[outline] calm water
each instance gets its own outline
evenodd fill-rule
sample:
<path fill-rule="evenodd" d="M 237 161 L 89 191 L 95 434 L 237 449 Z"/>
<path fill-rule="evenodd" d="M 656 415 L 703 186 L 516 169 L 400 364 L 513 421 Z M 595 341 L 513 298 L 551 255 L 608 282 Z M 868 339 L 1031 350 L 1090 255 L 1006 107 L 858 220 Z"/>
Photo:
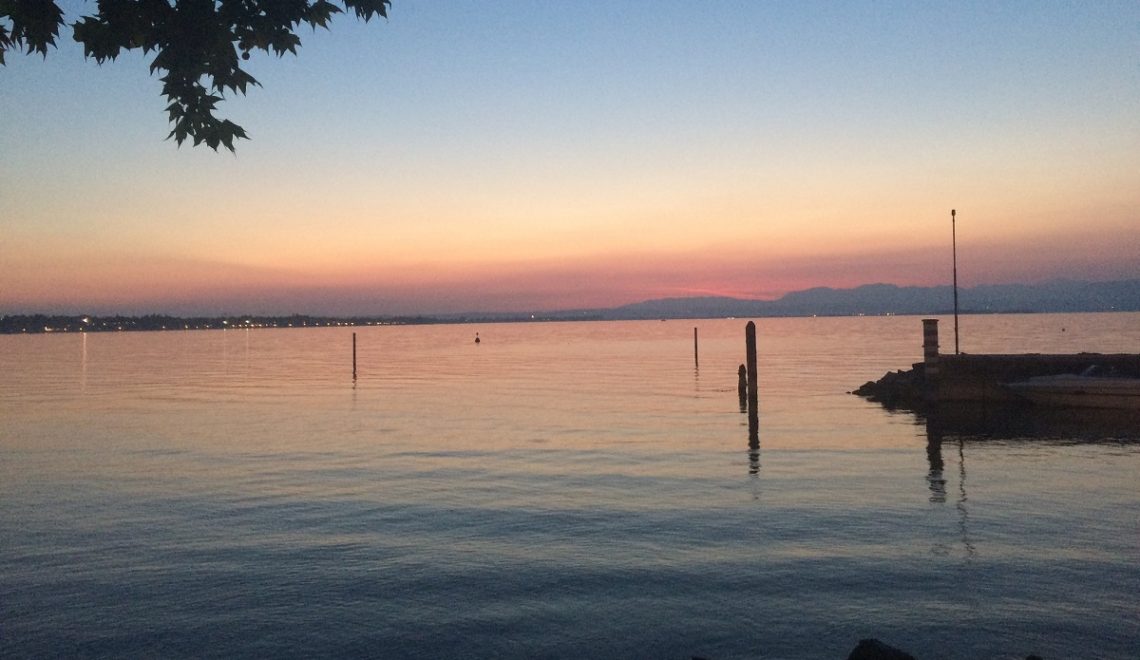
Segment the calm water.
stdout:
<path fill-rule="evenodd" d="M 1076 426 L 1032 438 L 1006 433 L 929 437 L 923 421 L 845 393 L 864 382 L 921 359 L 921 324 L 916 317 L 759 320 L 761 411 L 760 451 L 751 453 L 736 395 L 736 371 L 743 355 L 743 320 L 357 328 L 359 378 L 351 380 L 351 328 L 20 336 L 0 337 L 0 656 L 524 658 L 843 658 L 861 637 L 876 636 L 923 658 L 1140 658 L 1140 445 L 1131 432 Z M 962 349 L 969 352 L 1140 351 L 1140 314 L 963 317 Z M 693 364 L 693 326 L 700 328 L 700 367 Z M 942 321 L 943 346 L 953 345 L 952 323 Z"/>

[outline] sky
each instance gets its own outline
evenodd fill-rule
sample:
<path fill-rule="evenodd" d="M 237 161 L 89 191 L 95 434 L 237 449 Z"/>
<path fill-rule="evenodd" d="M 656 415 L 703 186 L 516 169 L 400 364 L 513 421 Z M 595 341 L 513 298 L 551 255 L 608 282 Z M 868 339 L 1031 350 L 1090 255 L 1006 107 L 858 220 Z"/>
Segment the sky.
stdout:
<path fill-rule="evenodd" d="M 657 298 L 714 295 L 765 300 L 817 285 L 844 288 L 878 282 L 920 286 L 950 284 L 955 234 L 959 285 L 1039 282 L 1058 278 L 1108 280 L 1140 277 L 1140 2 L 1082 2 L 875 2 L 622 0 L 611 2 L 393 0 L 388 20 L 334 19 L 328 31 L 303 28 L 297 57 L 254 54 L 245 67 L 263 85 L 221 102 L 218 114 L 243 126 L 252 139 L 238 141 L 236 154 L 167 141 L 166 104 L 141 52 L 101 66 L 86 59 L 66 28 L 47 58 L 10 52 L 0 72 L 0 313 L 393 315 L 494 311 L 524 312 L 604 307 Z M 94 2 L 63 1 L 69 21 L 93 10 Z"/>

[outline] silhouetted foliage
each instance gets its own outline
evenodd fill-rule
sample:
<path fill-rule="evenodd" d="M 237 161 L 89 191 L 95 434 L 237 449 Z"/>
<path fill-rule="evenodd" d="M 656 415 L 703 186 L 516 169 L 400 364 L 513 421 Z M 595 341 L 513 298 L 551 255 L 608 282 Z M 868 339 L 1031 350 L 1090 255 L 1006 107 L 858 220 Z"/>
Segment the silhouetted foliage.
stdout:
<path fill-rule="evenodd" d="M 216 150 L 220 144 L 233 152 L 234 138 L 248 138 L 242 126 L 214 116 L 216 105 L 227 91 L 245 93 L 249 86 L 260 84 L 239 66 L 251 51 L 259 50 L 279 56 L 296 52 L 301 40 L 295 32 L 301 24 L 326 28 L 332 16 L 349 10 L 365 22 L 376 16 L 386 17 L 391 0 L 342 0 L 338 2 L 299 0 L 97 0 L 95 13 L 71 23 L 74 39 L 84 46 L 85 55 L 101 63 L 115 59 L 124 50 L 142 49 L 144 53 L 156 53 L 149 70 L 161 73 L 162 93 L 170 102 L 166 109 L 173 127 L 169 135 L 180 145 L 189 137 L 195 145 L 203 143 Z M 0 0 L 0 65 L 9 48 L 45 56 L 66 23 L 61 8 L 51 0 Z"/>

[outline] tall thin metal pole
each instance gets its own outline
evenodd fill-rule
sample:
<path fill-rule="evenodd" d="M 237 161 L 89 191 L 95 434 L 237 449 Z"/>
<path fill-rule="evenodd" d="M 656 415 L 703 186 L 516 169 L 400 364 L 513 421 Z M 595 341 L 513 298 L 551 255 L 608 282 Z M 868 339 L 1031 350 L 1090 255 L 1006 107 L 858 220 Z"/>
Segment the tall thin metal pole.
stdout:
<path fill-rule="evenodd" d="M 956 252 L 956 210 L 951 209 L 952 225 L 952 247 L 953 269 L 953 286 L 954 320 L 955 354 L 959 355 L 959 315 L 958 292 L 957 275 Z"/>

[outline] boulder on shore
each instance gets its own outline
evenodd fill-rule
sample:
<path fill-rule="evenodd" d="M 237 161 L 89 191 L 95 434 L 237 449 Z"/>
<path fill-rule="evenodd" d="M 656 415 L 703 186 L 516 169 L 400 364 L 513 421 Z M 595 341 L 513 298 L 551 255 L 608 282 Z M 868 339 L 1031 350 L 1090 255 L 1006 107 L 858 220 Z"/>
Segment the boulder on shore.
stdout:
<path fill-rule="evenodd" d="M 910 370 L 889 372 L 877 381 L 868 381 L 851 393 L 867 398 L 872 401 L 880 403 L 889 408 L 900 407 L 917 410 L 921 410 L 924 404 L 925 372 L 923 363 L 916 363 Z"/>

